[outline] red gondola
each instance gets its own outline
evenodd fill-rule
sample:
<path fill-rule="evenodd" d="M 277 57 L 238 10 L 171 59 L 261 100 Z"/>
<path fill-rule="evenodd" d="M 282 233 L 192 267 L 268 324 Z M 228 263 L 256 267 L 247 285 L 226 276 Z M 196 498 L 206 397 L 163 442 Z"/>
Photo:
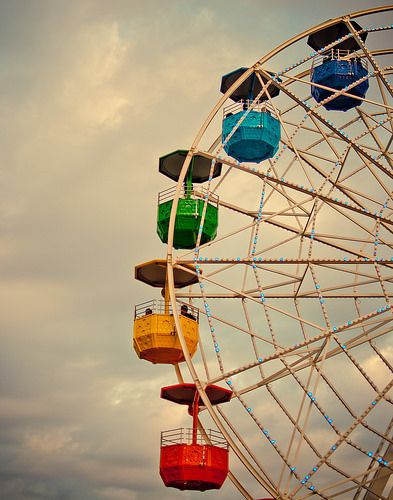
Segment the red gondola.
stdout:
<path fill-rule="evenodd" d="M 160 474 L 166 487 L 172 487 L 182 490 L 197 490 L 202 491 L 220 488 L 225 480 L 229 471 L 228 460 L 228 445 L 220 432 L 211 430 L 198 430 L 198 423 L 199 406 L 203 403 L 196 388 L 195 384 L 179 384 L 172 386 L 164 387 L 161 391 L 161 398 L 180 404 L 188 405 L 193 418 L 193 429 L 175 429 L 162 432 L 161 439 Z M 232 395 L 232 391 L 211 384 L 204 389 L 211 404 L 216 404 L 229 401 Z"/>

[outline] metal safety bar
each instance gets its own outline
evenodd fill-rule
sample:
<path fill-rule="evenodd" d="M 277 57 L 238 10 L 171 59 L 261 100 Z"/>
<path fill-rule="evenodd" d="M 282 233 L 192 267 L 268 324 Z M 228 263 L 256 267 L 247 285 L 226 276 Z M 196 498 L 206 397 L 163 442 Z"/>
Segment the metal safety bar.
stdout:
<path fill-rule="evenodd" d="M 232 114 L 236 114 L 243 111 L 246 111 L 252 108 L 252 111 L 261 112 L 267 112 L 275 116 L 278 116 L 270 102 L 266 101 L 252 100 L 246 100 L 241 100 L 228 106 L 223 109 L 223 114 L 224 118 Z"/>
<path fill-rule="evenodd" d="M 135 306 L 135 318 L 139 318 L 146 315 L 153 314 L 172 314 L 172 309 L 171 304 L 167 304 L 167 308 L 164 300 L 151 300 L 142 303 Z"/>
<path fill-rule="evenodd" d="M 173 314 L 172 307 L 170 303 L 166 304 L 164 300 L 151 300 L 142 303 L 135 306 L 135 312 L 134 317 L 135 319 L 140 318 L 147 315 L 154 314 L 169 314 L 169 315 Z M 182 302 L 177 304 L 177 310 L 178 314 L 183 315 L 191 319 L 193 319 L 199 322 L 199 309 L 187 303 Z"/>
<path fill-rule="evenodd" d="M 177 428 L 161 432 L 161 447 L 163 447 L 178 444 L 193 444 L 193 428 Z M 228 449 L 228 443 L 220 432 L 216 430 L 208 429 L 204 430 L 203 432 L 197 429 L 196 444 L 203 445 L 211 445 L 226 449 Z"/>
<path fill-rule="evenodd" d="M 364 69 L 368 70 L 368 63 L 366 57 L 362 56 L 355 52 L 347 50 L 337 49 L 333 48 L 325 52 L 321 55 L 316 56 L 313 60 L 312 67 L 313 68 L 320 65 L 325 62 L 332 60 L 345 61 L 352 63 L 361 64 Z"/>
<path fill-rule="evenodd" d="M 210 192 L 205 188 L 201 186 L 188 188 L 183 185 L 180 192 L 180 198 L 203 199 L 207 199 L 209 203 L 218 206 L 218 202 L 219 200 L 218 196 Z M 176 193 L 176 186 L 175 186 L 162 191 L 158 195 L 158 204 L 160 204 L 173 199 Z"/>

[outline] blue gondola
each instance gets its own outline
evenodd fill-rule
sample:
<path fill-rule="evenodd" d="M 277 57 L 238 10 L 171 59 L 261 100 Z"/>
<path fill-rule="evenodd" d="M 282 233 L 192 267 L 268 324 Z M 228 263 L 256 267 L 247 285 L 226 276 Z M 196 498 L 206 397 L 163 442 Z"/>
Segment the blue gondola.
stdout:
<path fill-rule="evenodd" d="M 225 153 L 241 162 L 253 162 L 258 163 L 274 156 L 278 149 L 280 138 L 280 122 L 273 115 L 273 111 L 265 104 L 261 104 L 253 102 L 244 103 L 240 102 L 225 109 L 223 122 L 222 137 Z M 228 137 L 243 117 L 244 119 L 228 140 Z M 254 110 L 248 110 L 248 105 L 255 104 Z"/>
<path fill-rule="evenodd" d="M 333 90 L 322 89 L 316 86 L 312 86 L 311 94 L 318 103 L 332 96 L 335 91 L 340 91 L 347 88 L 356 82 L 360 80 L 358 84 L 347 91 L 348 95 L 342 95 L 338 96 L 324 104 L 325 109 L 330 110 L 346 111 L 357 106 L 361 105 L 362 101 L 357 98 L 364 98 L 370 85 L 367 77 L 368 73 L 365 61 L 361 58 L 356 56 L 349 58 L 349 54 L 344 54 L 340 51 L 335 50 L 331 55 L 327 56 L 313 67 L 311 78 L 311 82 L 328 87 Z"/>
<path fill-rule="evenodd" d="M 261 74 L 261 79 L 267 86 L 267 92 L 262 92 L 262 84 L 254 71 L 234 92 L 230 98 L 237 103 L 225 108 L 222 131 L 222 139 L 226 153 L 240 162 L 253 162 L 258 163 L 273 156 L 277 152 L 280 139 L 280 123 L 275 114 L 272 107 L 266 102 L 269 98 L 275 98 L 279 93 L 279 88 Z M 225 93 L 236 80 L 248 69 L 240 68 L 222 77 L 221 92 Z M 237 126 L 236 131 L 232 130 Z M 258 101 L 255 100 L 258 95 Z"/>
<path fill-rule="evenodd" d="M 363 102 L 358 98 L 364 98 L 369 87 L 367 64 L 365 59 L 359 56 L 357 52 L 361 47 L 361 43 L 367 39 L 367 32 L 363 32 L 362 27 L 353 20 L 352 25 L 360 35 L 360 44 L 356 37 L 352 36 L 347 25 L 344 21 L 340 21 L 309 35 L 307 42 L 313 49 L 322 53 L 315 61 L 311 73 L 311 82 L 329 88 L 325 89 L 312 85 L 311 94 L 318 103 L 332 96 L 335 92 L 348 89 L 347 96 L 340 95 L 322 105 L 328 110 L 346 111 L 359 105 Z M 324 48 L 334 43 L 333 47 L 329 50 L 324 51 Z M 360 82 L 349 89 L 349 87 L 359 81 Z"/>

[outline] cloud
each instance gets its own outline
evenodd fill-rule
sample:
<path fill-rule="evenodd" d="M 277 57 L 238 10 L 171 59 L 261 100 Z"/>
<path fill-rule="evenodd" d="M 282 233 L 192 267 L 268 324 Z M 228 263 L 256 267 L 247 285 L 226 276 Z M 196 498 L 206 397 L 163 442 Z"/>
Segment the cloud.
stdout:
<path fill-rule="evenodd" d="M 64 108 L 64 114 L 73 121 L 72 116 L 80 127 L 91 130 L 112 128 L 121 123 L 124 110 L 129 105 L 127 96 L 116 89 L 116 80 L 124 64 L 128 44 L 121 40 L 117 23 L 112 23 L 108 25 L 99 25 L 82 32 L 72 40 L 75 51 L 75 61 L 69 71 L 69 75 L 65 75 L 60 92 L 60 99 Z"/>
<path fill-rule="evenodd" d="M 342 11 L 342 4 L 337 1 L 311 12 L 304 1 L 295 10 L 290 2 L 270 6 L 269 13 L 261 2 L 219 2 L 173 0 L 169 2 L 114 0 L 55 2 L 48 0 L 32 2 L 15 1 L 3 3 L 0 24 L 1 83 L 0 146 L 2 154 L 0 217 L 1 326 L 0 379 L 0 490 L 3 497 L 18 500 L 114 499 L 148 500 L 152 498 L 199 498 L 199 494 L 164 489 L 158 472 L 160 430 L 191 425 L 186 409 L 159 399 L 159 387 L 177 382 L 173 367 L 151 365 L 137 358 L 131 347 L 133 305 L 160 294 L 133 280 L 133 264 L 166 254 L 155 232 L 156 194 L 170 183 L 157 173 L 158 157 L 172 150 L 189 146 L 199 126 L 219 97 L 220 76 L 237 67 L 254 63 L 255 59 L 298 30 L 307 28 L 312 22 Z M 235 493 L 229 481 L 221 491 L 203 495 L 231 500 Z M 275 415 L 275 407 L 266 403 L 264 419 L 269 422 Z M 244 414 L 232 416 L 240 429 L 246 428 Z M 236 364 L 236 350 L 243 345 L 237 338 L 229 359 Z M 377 376 L 372 359 L 366 361 L 367 369 Z"/>

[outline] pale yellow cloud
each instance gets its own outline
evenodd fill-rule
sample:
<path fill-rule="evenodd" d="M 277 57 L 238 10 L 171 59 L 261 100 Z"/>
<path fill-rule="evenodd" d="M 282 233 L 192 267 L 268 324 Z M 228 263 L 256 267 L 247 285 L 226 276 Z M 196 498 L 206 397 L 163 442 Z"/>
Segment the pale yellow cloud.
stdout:
<path fill-rule="evenodd" d="M 80 444 L 73 439 L 73 434 L 78 428 L 58 428 L 50 431 L 38 432 L 26 435 L 24 445 L 28 453 L 41 456 L 66 453 L 69 454 L 79 454 L 83 451 Z"/>
<path fill-rule="evenodd" d="M 116 88 L 115 82 L 126 61 L 125 57 L 130 43 L 120 39 L 118 24 L 114 23 L 94 25 L 83 31 L 72 41 L 75 51 L 75 59 L 69 70 L 69 74 L 65 76 L 60 97 L 64 111 L 66 120 L 75 120 L 77 125 L 91 131 L 111 128 L 117 125 L 122 121 L 124 112 L 129 102 L 126 94 Z"/>
<path fill-rule="evenodd" d="M 31 279 L 22 277 L 18 280 L 4 280 L 0 288 L 0 296 L 2 316 L 2 323 L 4 327 L 12 324 L 14 328 L 18 325 L 25 324 L 27 318 L 29 318 L 30 326 L 36 328 L 37 324 L 52 320 L 64 314 L 70 305 L 71 293 L 64 285 L 43 279 Z M 23 335 L 29 333 L 24 330 Z"/>

